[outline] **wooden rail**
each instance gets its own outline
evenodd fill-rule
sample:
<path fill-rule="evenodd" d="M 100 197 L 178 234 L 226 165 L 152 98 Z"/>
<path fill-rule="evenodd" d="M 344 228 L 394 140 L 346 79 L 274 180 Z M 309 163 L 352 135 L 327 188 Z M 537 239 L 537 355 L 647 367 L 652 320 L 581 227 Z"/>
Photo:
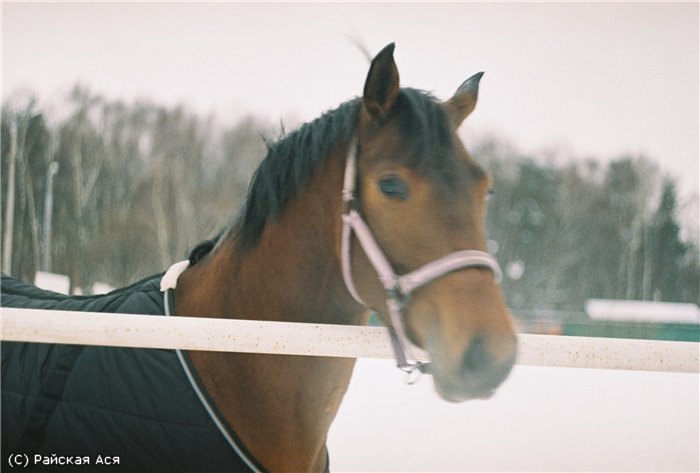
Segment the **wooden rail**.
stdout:
<path fill-rule="evenodd" d="M 2 342 L 15 341 L 129 347 L 239 352 L 290 355 L 366 358 L 394 358 L 385 328 L 375 327 L 329 325 L 182 317 L 163 317 L 138 315 L 1 308 Z M 520 334 L 518 364 L 536 366 L 700 373 L 700 344 L 691 342 L 678 342 Z M 427 354 L 416 349 L 416 357 L 427 360 Z"/>

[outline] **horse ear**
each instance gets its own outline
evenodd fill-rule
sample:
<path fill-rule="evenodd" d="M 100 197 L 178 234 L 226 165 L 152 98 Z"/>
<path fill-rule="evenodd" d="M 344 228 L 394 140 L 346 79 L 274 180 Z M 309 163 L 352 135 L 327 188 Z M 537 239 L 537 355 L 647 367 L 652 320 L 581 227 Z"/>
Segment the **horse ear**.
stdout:
<path fill-rule="evenodd" d="M 395 46 L 393 42 L 382 49 L 372 61 L 364 86 L 363 99 L 364 108 L 373 119 L 385 117 L 391 109 L 399 93 L 399 73 L 393 57 L 393 53 Z"/>
<path fill-rule="evenodd" d="M 475 108 L 477 102 L 479 83 L 484 73 L 480 71 L 462 83 L 455 93 L 452 98 L 447 101 L 447 107 L 451 118 L 455 127 L 459 126 L 467 116 L 471 114 Z"/>

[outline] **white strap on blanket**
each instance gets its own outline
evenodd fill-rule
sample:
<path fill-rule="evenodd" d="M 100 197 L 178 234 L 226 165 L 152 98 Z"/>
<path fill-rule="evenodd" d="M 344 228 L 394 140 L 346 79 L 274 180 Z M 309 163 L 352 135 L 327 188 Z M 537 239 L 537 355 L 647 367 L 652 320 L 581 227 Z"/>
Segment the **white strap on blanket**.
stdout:
<path fill-rule="evenodd" d="M 174 264 L 168 269 L 164 275 L 161 280 L 160 287 L 161 292 L 164 292 L 169 289 L 175 289 L 177 285 L 178 277 L 190 266 L 189 260 L 185 260 Z"/>

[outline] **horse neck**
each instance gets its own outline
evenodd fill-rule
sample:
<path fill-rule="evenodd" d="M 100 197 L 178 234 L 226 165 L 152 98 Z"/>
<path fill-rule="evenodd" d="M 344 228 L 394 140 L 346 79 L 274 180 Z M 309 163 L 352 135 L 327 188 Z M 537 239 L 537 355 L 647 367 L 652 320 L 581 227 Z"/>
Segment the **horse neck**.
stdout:
<path fill-rule="evenodd" d="M 340 273 L 339 248 L 341 227 L 340 218 L 343 159 L 339 157 L 327 161 L 305 189 L 288 204 L 278 221 L 268 223 L 258 243 L 244 253 L 238 253 L 234 241 L 227 242 L 212 256 L 183 274 L 176 295 L 176 310 L 178 315 L 219 317 L 318 323 L 366 324 L 366 317 L 346 292 Z M 269 470 L 308 471 L 324 469 L 326 460 L 325 445 L 327 434 L 348 385 L 355 361 L 350 359 L 249 354 L 191 352 L 192 361 L 210 395 L 243 443 L 257 460 Z"/>

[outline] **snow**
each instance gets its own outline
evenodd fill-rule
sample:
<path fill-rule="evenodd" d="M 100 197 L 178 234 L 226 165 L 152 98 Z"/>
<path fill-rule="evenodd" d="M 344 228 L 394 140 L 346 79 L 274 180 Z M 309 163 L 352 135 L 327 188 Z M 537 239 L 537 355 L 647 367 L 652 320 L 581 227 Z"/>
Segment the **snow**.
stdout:
<path fill-rule="evenodd" d="M 591 319 L 626 322 L 673 323 L 690 324 L 700 324 L 700 309 L 697 305 L 689 303 L 679 303 L 619 300 L 589 299 L 586 304 L 585 310 Z"/>
<path fill-rule="evenodd" d="M 41 271 L 37 271 L 35 275 L 34 285 L 42 289 L 68 295 L 70 286 L 70 278 L 65 275 Z"/>
<path fill-rule="evenodd" d="M 442 401 L 434 391 L 429 376 L 412 386 L 405 385 L 402 373 L 386 360 L 359 360 L 350 388 L 329 435 L 331 469 L 338 472 L 431 471 L 700 471 L 700 376 L 696 374 L 663 373 L 517 366 L 511 376 L 491 400 L 452 404 Z"/>

